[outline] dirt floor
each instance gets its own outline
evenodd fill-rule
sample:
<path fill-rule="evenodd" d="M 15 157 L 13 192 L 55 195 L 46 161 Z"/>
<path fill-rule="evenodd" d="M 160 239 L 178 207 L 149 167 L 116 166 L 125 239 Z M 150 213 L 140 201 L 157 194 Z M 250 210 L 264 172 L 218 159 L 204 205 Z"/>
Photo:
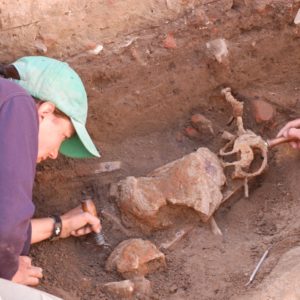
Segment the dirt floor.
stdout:
<path fill-rule="evenodd" d="M 222 144 L 221 135 L 224 129 L 235 132 L 234 124 L 227 125 L 231 110 L 220 94 L 221 88 L 228 85 L 232 87 L 237 98 L 245 103 L 246 126 L 265 138 L 275 136 L 279 129 L 288 120 L 298 117 L 299 102 L 300 30 L 293 23 L 293 19 L 300 5 L 290 1 L 274 1 L 262 9 L 248 6 L 242 1 L 233 1 L 233 5 L 224 13 L 223 9 L 216 10 L 213 28 L 203 29 L 202 21 L 188 14 L 173 22 L 140 32 L 141 40 L 136 44 L 117 53 L 107 54 L 100 60 L 83 57 L 76 60 L 77 68 L 87 84 L 91 105 L 89 125 L 102 151 L 102 161 L 122 161 L 122 170 L 96 175 L 85 170 L 94 170 L 97 161 L 75 161 L 64 158 L 38 166 L 35 191 L 36 216 L 44 216 L 56 212 L 63 212 L 79 204 L 81 192 L 89 187 L 94 190 L 98 209 L 108 209 L 119 215 L 118 209 L 108 193 L 110 185 L 129 175 L 142 176 L 154 169 L 204 146 L 217 153 Z M 167 300 L 230 299 L 235 296 L 243 297 L 268 275 L 283 253 L 299 242 L 300 211 L 299 206 L 300 185 L 299 154 L 284 145 L 270 151 L 269 169 L 251 185 L 250 196 L 247 200 L 242 194 L 221 206 L 214 217 L 223 232 L 223 237 L 214 236 L 207 225 L 194 222 L 195 228 L 172 250 L 166 251 L 167 269 L 148 276 L 153 288 L 152 299 Z M 33 264 L 43 267 L 45 277 L 40 288 L 67 299 L 109 299 L 102 291 L 102 283 L 121 280 L 119 274 L 105 272 L 104 267 L 109 251 L 101 251 L 94 245 L 91 237 L 40 243 L 32 248 Z M 195 113 L 202 113 L 214 123 L 215 135 L 204 133 L 194 138 L 184 135 L 185 128 L 190 125 L 190 117 Z M 219 37 L 226 38 L 229 42 L 228 62 L 219 64 L 207 51 L 204 42 Z M 265 100 L 276 109 L 276 116 L 271 122 L 256 124 L 252 110 L 253 99 Z M 156 232 L 147 237 L 132 228 L 133 237 L 146 237 L 157 245 L 171 238 L 182 225 L 179 221 L 176 227 Z M 103 229 L 108 241 L 114 246 L 127 237 L 116 226 L 103 217 Z M 244 287 L 251 273 L 263 253 L 271 245 L 275 245 L 252 286 Z M 165 37 L 164 32 L 173 32 L 177 43 L 177 49 L 166 49 L 161 46 Z"/>

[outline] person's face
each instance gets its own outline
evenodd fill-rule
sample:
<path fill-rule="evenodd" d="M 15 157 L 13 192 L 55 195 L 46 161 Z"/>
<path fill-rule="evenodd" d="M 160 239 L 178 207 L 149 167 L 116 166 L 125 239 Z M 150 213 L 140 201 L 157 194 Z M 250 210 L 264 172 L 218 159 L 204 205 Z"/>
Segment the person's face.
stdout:
<path fill-rule="evenodd" d="M 38 104 L 37 106 L 39 121 L 38 149 L 37 164 L 47 159 L 47 158 L 56 159 L 58 155 L 58 152 L 62 142 L 66 139 L 70 138 L 75 132 L 74 128 L 70 120 L 61 116 L 54 115 L 55 105 L 50 102 L 43 102 L 42 104 Z"/>

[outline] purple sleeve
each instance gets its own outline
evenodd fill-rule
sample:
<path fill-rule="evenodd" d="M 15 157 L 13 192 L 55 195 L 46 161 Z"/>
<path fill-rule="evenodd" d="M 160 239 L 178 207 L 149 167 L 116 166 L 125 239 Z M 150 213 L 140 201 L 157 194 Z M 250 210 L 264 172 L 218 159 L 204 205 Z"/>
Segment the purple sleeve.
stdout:
<path fill-rule="evenodd" d="M 37 143 L 38 133 L 37 113 L 33 99 L 29 96 L 23 95 L 17 95 L 5 101 L 0 108 L 0 278 L 11 279 L 18 269 L 18 259 L 21 254 L 27 254 L 30 244 L 31 233 L 30 220 L 34 211 L 34 206 L 32 202 L 32 191 L 35 174 L 35 169 L 38 145 Z"/>

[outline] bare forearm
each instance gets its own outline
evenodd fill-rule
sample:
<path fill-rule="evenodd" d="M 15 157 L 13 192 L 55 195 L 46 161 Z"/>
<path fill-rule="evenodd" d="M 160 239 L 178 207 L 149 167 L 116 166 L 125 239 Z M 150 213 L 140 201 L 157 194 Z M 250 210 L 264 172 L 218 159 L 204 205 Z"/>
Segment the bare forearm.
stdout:
<path fill-rule="evenodd" d="M 48 239 L 52 234 L 53 230 L 54 222 L 52 218 L 41 218 L 37 219 L 32 219 L 31 221 L 32 231 L 31 240 L 31 244 L 32 244 Z"/>
<path fill-rule="evenodd" d="M 61 231 L 59 235 L 60 238 L 66 238 L 72 235 L 75 236 L 79 236 L 87 234 L 92 231 L 97 232 L 101 232 L 101 226 L 99 218 L 94 216 L 89 213 L 82 211 L 81 206 L 79 206 L 62 215 L 61 216 Z M 47 239 L 51 237 L 53 232 L 55 223 L 53 217 L 47 217 L 49 218 L 31 219 L 32 234 L 31 239 L 31 244 L 39 242 Z"/>

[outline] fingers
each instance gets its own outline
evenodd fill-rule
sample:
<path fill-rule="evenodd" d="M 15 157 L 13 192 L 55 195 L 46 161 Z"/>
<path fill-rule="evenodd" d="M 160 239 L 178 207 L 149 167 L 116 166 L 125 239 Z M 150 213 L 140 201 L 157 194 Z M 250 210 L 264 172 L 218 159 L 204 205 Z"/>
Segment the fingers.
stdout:
<path fill-rule="evenodd" d="M 291 137 L 297 139 L 299 139 L 300 141 L 300 129 L 294 128 L 290 128 L 286 133 L 287 137 Z"/>
<path fill-rule="evenodd" d="M 90 225 L 92 229 L 92 231 L 97 232 L 95 233 L 100 233 L 101 229 L 101 224 L 99 218 L 98 218 L 94 216 L 89 213 L 85 212 L 84 215 L 86 219 L 86 223 Z"/>
<path fill-rule="evenodd" d="M 60 236 L 61 238 L 65 238 L 71 235 L 74 236 L 78 236 L 90 233 L 92 231 L 99 233 L 101 230 L 101 226 L 99 218 L 94 216 L 87 212 L 83 212 L 79 210 L 79 208 L 78 207 L 77 213 L 73 215 L 69 212 L 65 214 L 61 217 L 62 219 L 63 224 L 62 228 L 62 232 Z"/>
<path fill-rule="evenodd" d="M 88 234 L 92 232 L 92 230 L 90 226 L 86 226 L 86 227 L 81 228 L 77 230 L 71 232 L 71 235 L 76 237 Z"/>
<path fill-rule="evenodd" d="M 85 235 L 90 233 L 93 231 L 97 233 L 99 233 L 101 230 L 101 224 L 99 219 L 88 213 L 84 213 L 83 216 L 85 218 L 85 222 L 83 223 L 87 224 L 85 226 L 71 232 L 71 235 L 76 237 L 79 236 Z"/>
<path fill-rule="evenodd" d="M 37 267 L 33 266 L 28 270 L 28 272 L 29 276 L 37 278 L 40 278 L 40 280 L 43 276 L 43 272 L 42 268 Z"/>
<path fill-rule="evenodd" d="M 28 269 L 27 285 L 33 286 L 37 286 L 39 283 L 41 278 L 43 278 L 43 273 L 41 268 L 32 266 L 30 269 Z"/>
<path fill-rule="evenodd" d="M 38 285 L 40 280 L 43 276 L 43 271 L 42 269 L 38 267 L 32 266 L 31 262 L 31 258 L 30 258 L 26 256 L 20 256 L 19 259 L 19 265 L 18 270 L 11 280 L 14 281 L 14 282 L 27 285 L 34 286 Z"/>
<path fill-rule="evenodd" d="M 300 126 L 300 119 L 297 119 L 289 122 L 278 132 L 277 137 L 281 137 L 282 136 L 286 137 L 287 135 L 287 131 L 288 133 L 289 129 L 294 128 L 299 128 Z"/>
<path fill-rule="evenodd" d="M 29 280 L 27 285 L 31 286 L 35 286 L 39 285 L 40 281 L 39 279 L 34 277 L 30 277 L 30 280 Z"/>

